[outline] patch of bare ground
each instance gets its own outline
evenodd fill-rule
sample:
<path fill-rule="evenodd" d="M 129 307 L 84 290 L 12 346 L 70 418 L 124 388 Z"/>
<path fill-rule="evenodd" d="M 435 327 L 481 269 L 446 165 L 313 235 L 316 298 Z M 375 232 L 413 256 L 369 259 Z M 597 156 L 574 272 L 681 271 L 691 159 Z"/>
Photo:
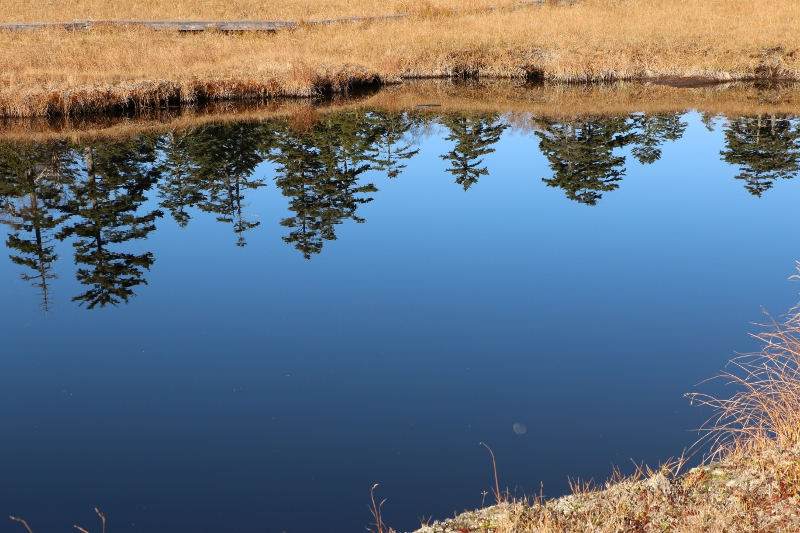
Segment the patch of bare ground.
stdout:
<path fill-rule="evenodd" d="M 169 103 L 318 95 L 368 84 L 390 84 L 416 78 L 501 78 L 522 81 L 534 78 L 555 82 L 604 82 L 639 79 L 697 79 L 723 81 L 758 79 L 800 80 L 800 3 L 793 0 L 586 0 L 572 4 L 547 3 L 541 7 L 454 12 L 410 3 L 415 12 L 408 18 L 317 26 L 301 25 L 297 29 L 270 34 L 254 33 L 152 31 L 141 28 L 97 28 L 77 32 L 49 29 L 20 33 L 0 31 L 0 115 L 15 117 L 95 112 L 121 106 L 144 107 Z M 23 4 L 6 0 L 6 19 L 17 19 Z M 198 7 L 193 16 L 207 19 L 213 8 Z"/>

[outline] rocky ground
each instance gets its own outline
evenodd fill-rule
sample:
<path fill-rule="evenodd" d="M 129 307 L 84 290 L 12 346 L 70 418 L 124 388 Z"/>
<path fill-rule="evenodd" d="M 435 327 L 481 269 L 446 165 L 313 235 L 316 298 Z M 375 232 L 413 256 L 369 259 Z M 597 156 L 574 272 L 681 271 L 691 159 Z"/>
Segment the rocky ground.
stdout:
<path fill-rule="evenodd" d="M 680 532 L 739 533 L 800 533 L 800 446 L 791 449 L 769 448 L 746 452 L 741 450 L 721 461 L 698 467 L 678 476 L 671 475 L 667 467 L 660 471 L 608 483 L 602 490 L 577 490 L 574 494 L 545 502 L 529 501 L 512 501 L 471 512 L 423 527 L 415 533 L 509 533 L 513 532 L 540 533 L 572 532 L 595 533 L 676 533 Z"/>

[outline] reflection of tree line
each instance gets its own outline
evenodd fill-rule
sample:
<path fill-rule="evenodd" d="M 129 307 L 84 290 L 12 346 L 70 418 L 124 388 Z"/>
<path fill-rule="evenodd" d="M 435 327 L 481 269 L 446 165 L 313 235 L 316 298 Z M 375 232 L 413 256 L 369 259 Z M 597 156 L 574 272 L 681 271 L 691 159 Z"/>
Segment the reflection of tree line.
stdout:
<path fill-rule="evenodd" d="M 325 241 L 336 239 L 335 226 L 347 220 L 365 222 L 356 212 L 378 189 L 362 180 L 365 171 L 376 170 L 396 179 L 417 152 L 412 138 L 435 122 L 446 130 L 453 149 L 441 156 L 458 185 L 467 190 L 489 173 L 483 157 L 491 152 L 507 126 L 497 114 L 460 112 L 438 116 L 397 111 L 349 111 L 324 116 L 303 128 L 286 121 L 215 124 L 163 135 L 145 135 L 124 141 L 29 143 L 0 143 L 0 220 L 11 228 L 6 243 L 14 263 L 27 269 L 20 275 L 39 290 L 44 310 L 52 304 L 48 282 L 55 277 L 55 240 L 72 240 L 78 280 L 87 289 L 72 299 L 90 308 L 128 301 L 137 285 L 146 283 L 143 273 L 155 262 L 152 253 L 133 254 L 120 251 L 128 241 L 146 238 L 166 210 L 182 228 L 190 222 L 192 209 L 214 214 L 217 220 L 231 225 L 239 246 L 246 245 L 245 232 L 260 224 L 246 217 L 246 193 L 267 184 L 254 173 L 260 162 L 271 161 L 276 169 L 275 184 L 287 198 L 291 215 L 280 222 L 289 232 L 282 238 L 308 258 L 321 251 Z M 625 174 L 625 147 L 643 165 L 659 160 L 663 143 L 680 139 L 686 127 L 677 113 L 581 117 L 568 120 L 536 119 L 539 147 L 554 174 L 542 180 L 550 186 L 563 189 L 568 199 L 594 206 L 605 192 L 615 190 Z M 726 150 L 720 152 L 724 161 L 737 166 L 747 191 L 759 196 L 779 178 L 792 178 L 800 168 L 800 125 L 792 117 L 772 115 L 731 119 L 725 127 Z M 148 192 L 155 187 L 159 209 L 142 209 Z"/>

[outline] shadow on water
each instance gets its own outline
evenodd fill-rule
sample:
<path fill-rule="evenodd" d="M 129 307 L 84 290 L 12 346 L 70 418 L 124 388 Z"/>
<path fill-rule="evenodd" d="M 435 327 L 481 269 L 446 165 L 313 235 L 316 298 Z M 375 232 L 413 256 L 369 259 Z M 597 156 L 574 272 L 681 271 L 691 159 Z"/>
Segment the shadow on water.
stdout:
<path fill-rule="evenodd" d="M 535 134 L 526 140 L 544 156 L 552 174 L 538 177 L 549 187 L 561 189 L 567 199 L 592 207 L 621 186 L 630 158 L 645 166 L 660 160 L 664 144 L 681 139 L 688 125 L 679 112 L 637 113 L 629 115 L 581 116 L 561 120 L 530 115 L 513 121 L 495 112 L 379 109 L 344 110 L 320 114 L 309 107 L 306 115 L 247 122 L 212 123 L 165 133 L 142 133 L 124 140 L 80 141 L 6 141 L 0 144 L 0 219 L 8 229 L 6 241 L 12 263 L 21 267 L 20 278 L 37 288 L 43 311 L 52 307 L 51 281 L 56 277 L 57 241 L 70 242 L 76 278 L 85 290 L 71 299 L 89 309 L 128 302 L 156 260 L 151 252 L 130 252 L 130 242 L 146 240 L 166 213 L 182 228 L 190 224 L 193 217 L 209 215 L 231 228 L 236 246 L 247 246 L 247 233 L 260 225 L 246 215 L 247 195 L 269 183 L 257 170 L 265 162 L 274 168 L 274 185 L 286 199 L 288 213 L 279 223 L 286 229 L 282 238 L 306 259 L 321 253 L 326 242 L 336 240 L 336 226 L 348 222 L 365 223 L 357 209 L 372 200 L 378 188 L 370 181 L 368 171 L 400 179 L 409 161 L 419 154 L 421 138 L 438 135 L 447 143 L 447 151 L 439 155 L 457 185 L 473 195 L 480 180 L 491 178 L 485 156 L 492 153 L 506 130 Z M 792 115 L 723 116 L 724 148 L 719 157 L 737 170 L 735 176 L 753 196 L 760 197 L 779 180 L 794 178 L 800 169 L 800 121 Z M 707 113 L 700 118 L 712 130 L 718 117 Z M 156 210 L 143 207 L 150 198 L 159 202 Z"/>

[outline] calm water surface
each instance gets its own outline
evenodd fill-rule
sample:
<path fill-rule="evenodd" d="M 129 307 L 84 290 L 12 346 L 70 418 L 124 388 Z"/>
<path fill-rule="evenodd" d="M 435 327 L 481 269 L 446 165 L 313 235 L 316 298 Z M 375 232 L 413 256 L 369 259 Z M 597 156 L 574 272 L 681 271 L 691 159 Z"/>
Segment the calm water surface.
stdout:
<path fill-rule="evenodd" d="M 116 141 L 0 144 L 0 212 L 4 241 L 0 270 L 0 515 L 23 516 L 37 533 L 99 527 L 95 506 L 105 513 L 112 532 L 356 532 L 369 523 L 369 488 L 377 482 L 386 522 L 400 530 L 413 530 L 423 515 L 441 518 L 481 504 L 494 481 L 485 441 L 497 455 L 500 483 L 512 491 L 556 496 L 568 491 L 567 476 L 605 480 L 615 464 L 630 472 L 632 459 L 653 464 L 683 452 L 708 413 L 689 405 L 683 394 L 720 369 L 734 353 L 754 348 L 749 321 L 762 320 L 760 305 L 778 315 L 796 303 L 798 288 L 786 281 L 800 255 L 799 119 L 791 116 L 713 117 L 690 113 L 551 120 L 515 116 L 364 111 L 246 124 L 231 123 Z M 22 532 L 21 524 L 5 520 L 0 531 Z"/>

